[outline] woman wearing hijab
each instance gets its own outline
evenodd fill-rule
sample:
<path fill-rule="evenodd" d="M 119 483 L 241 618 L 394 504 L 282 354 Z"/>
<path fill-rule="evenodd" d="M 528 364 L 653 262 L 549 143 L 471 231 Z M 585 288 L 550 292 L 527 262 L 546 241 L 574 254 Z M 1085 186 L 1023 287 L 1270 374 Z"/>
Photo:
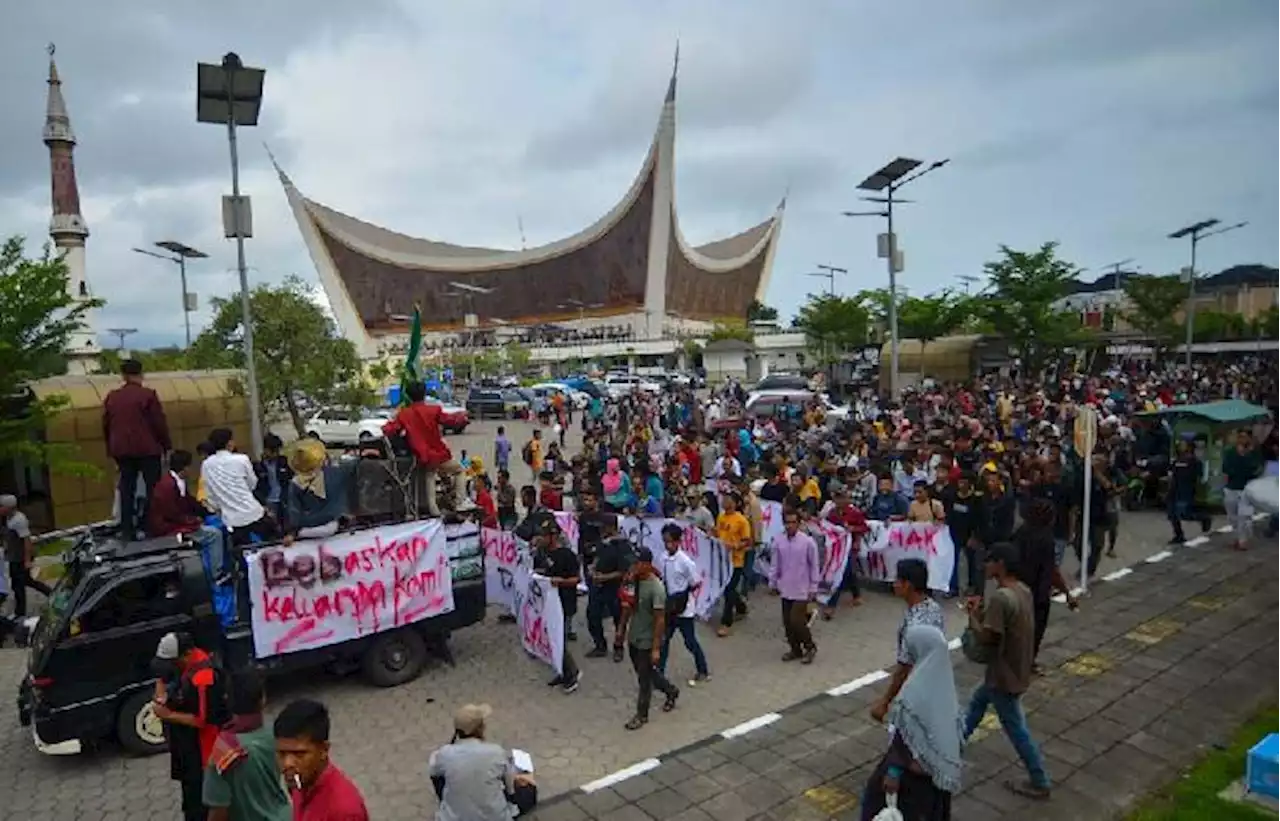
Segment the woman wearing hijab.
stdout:
<path fill-rule="evenodd" d="M 886 806 L 888 793 L 896 794 L 896 805 L 906 821 L 950 821 L 952 795 L 960 788 L 962 769 L 962 728 L 951 659 L 945 635 L 935 626 L 920 624 L 906 629 L 903 642 L 912 666 L 906 681 L 890 705 L 885 721 L 895 729 L 890 747 L 873 773 L 864 791 L 861 821 L 871 821 Z"/>
<path fill-rule="evenodd" d="M 612 512 L 619 512 L 633 504 L 629 477 L 621 471 L 620 461 L 616 458 L 612 458 L 607 461 L 605 474 L 601 477 L 601 484 L 606 502 Z"/>

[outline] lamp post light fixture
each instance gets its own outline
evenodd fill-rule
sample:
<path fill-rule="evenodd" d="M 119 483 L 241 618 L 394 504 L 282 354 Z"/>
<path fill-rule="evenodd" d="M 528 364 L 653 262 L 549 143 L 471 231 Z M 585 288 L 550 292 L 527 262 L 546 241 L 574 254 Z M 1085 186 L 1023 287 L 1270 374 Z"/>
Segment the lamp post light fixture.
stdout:
<path fill-rule="evenodd" d="M 1188 269 L 1188 295 L 1186 313 L 1186 325 L 1185 362 L 1189 372 L 1192 365 L 1192 350 L 1194 331 L 1196 263 L 1197 247 L 1200 240 L 1248 226 L 1247 221 L 1220 228 L 1214 228 L 1221 223 L 1219 219 L 1211 218 L 1184 227 L 1168 235 L 1169 239 L 1180 239 L 1190 236 L 1190 265 Z"/>
<path fill-rule="evenodd" d="M 197 63 L 197 122 L 222 125 L 226 128 L 231 162 L 232 195 L 223 197 L 222 204 L 224 235 L 236 241 L 243 329 L 243 342 L 251 428 L 252 452 L 255 457 L 261 457 L 263 427 L 254 353 L 251 298 L 247 277 L 244 240 L 252 237 L 252 216 L 249 198 L 240 194 L 238 151 L 236 127 L 257 125 L 262 101 L 265 70 L 245 66 L 237 54 L 228 51 L 219 64 Z"/>
<path fill-rule="evenodd" d="M 182 243 L 170 240 L 155 243 L 156 246 L 170 252 L 173 256 L 161 254 L 148 250 L 134 247 L 133 251 L 177 264 L 179 268 L 183 300 L 183 314 L 185 330 L 185 341 L 187 350 L 191 345 L 191 338 L 190 313 L 196 310 L 194 294 L 188 293 L 185 266 L 187 259 L 206 259 L 208 255 Z"/>
<path fill-rule="evenodd" d="M 917 170 L 923 161 L 903 157 L 899 157 L 870 175 L 856 187 L 860 190 L 872 192 L 877 196 L 864 196 L 859 199 L 884 205 L 882 211 L 842 212 L 846 217 L 877 216 L 887 220 L 887 232 L 878 237 L 878 256 L 885 259 L 888 273 L 890 298 L 889 311 L 890 339 L 890 392 L 893 399 L 898 398 L 899 379 L 899 342 L 898 335 L 897 276 L 904 268 L 902 253 L 898 247 L 893 227 L 893 207 L 895 203 L 908 203 L 913 201 L 894 197 L 899 189 L 923 176 L 948 164 L 950 159 L 935 161 L 921 170 Z"/>
<path fill-rule="evenodd" d="M 814 272 L 807 274 L 808 276 L 824 278 L 828 280 L 828 290 L 829 296 L 835 297 L 835 274 L 848 275 L 848 269 L 825 264 L 817 264 L 818 272 Z"/>

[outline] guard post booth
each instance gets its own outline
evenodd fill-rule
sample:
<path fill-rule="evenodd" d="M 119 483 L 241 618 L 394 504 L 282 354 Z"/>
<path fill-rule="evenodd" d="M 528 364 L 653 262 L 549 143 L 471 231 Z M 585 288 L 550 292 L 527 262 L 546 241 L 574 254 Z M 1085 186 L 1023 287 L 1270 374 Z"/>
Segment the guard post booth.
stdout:
<path fill-rule="evenodd" d="M 1189 440 L 1193 442 L 1195 453 L 1204 466 L 1201 502 L 1216 506 L 1223 505 L 1223 491 L 1225 480 L 1222 473 L 1222 461 L 1225 448 L 1234 444 L 1234 434 L 1242 428 L 1252 431 L 1255 442 L 1260 444 L 1270 433 L 1275 421 L 1267 408 L 1241 400 L 1233 399 L 1198 404 L 1176 405 L 1137 416 L 1158 419 L 1167 425 L 1171 434 L 1171 458 L 1175 454 L 1178 441 Z"/>
<path fill-rule="evenodd" d="M 118 375 L 68 375 L 43 379 L 28 385 L 26 400 L 63 395 L 67 401 L 63 408 L 50 418 L 41 434 L 45 442 L 68 446 L 73 459 L 93 468 L 96 475 L 86 477 L 51 471 L 46 465 L 11 464 L 0 465 L 0 492 L 15 494 L 36 531 L 59 530 L 113 518 L 117 480 L 116 464 L 107 456 L 103 425 L 103 401 L 109 392 L 123 383 Z M 237 370 L 161 372 L 144 375 L 144 385 L 155 390 L 163 405 L 174 449 L 189 450 L 197 460 L 196 447 L 214 428 L 225 427 L 232 429 L 236 439 L 248 450 L 250 425 L 247 400 L 232 388 L 243 375 Z"/>

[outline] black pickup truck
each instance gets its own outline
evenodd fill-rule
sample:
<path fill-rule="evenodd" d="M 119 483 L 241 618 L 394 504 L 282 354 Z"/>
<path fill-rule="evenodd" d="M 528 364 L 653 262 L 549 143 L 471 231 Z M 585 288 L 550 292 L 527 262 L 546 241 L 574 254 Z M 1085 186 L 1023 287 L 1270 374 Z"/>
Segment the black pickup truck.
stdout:
<path fill-rule="evenodd" d="M 234 617 L 220 619 L 200 548 L 179 536 L 123 543 L 106 529 L 87 529 L 64 557 L 65 571 L 28 638 L 28 673 L 21 682 L 18 703 L 21 724 L 32 727 L 36 747 L 49 754 L 76 754 L 87 744 L 114 736 L 128 753 L 149 754 L 166 749 L 161 726 L 151 708 L 155 680 L 149 666 L 160 638 L 170 631 L 187 631 L 228 671 L 255 666 L 270 675 L 303 668 L 329 667 L 341 672 L 360 670 L 371 684 L 389 688 L 419 676 L 432 651 L 450 661 L 447 642 L 452 632 L 483 620 L 485 608 L 483 552 L 475 525 L 445 525 L 455 607 L 451 612 L 323 647 L 262 658 L 255 655 L 248 595 L 239 597 Z"/>

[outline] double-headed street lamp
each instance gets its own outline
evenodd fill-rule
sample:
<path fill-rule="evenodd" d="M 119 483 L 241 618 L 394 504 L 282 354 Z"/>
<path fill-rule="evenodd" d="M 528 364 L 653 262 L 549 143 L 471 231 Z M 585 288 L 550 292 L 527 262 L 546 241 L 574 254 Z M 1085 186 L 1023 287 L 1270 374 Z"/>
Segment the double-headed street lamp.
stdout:
<path fill-rule="evenodd" d="M 1192 350 L 1194 331 L 1196 258 L 1198 241 L 1247 226 L 1247 221 L 1220 228 L 1214 228 L 1220 223 L 1220 219 L 1210 218 L 1182 228 L 1168 235 L 1172 239 L 1180 239 L 1189 236 L 1191 240 L 1190 265 L 1188 272 L 1188 298 L 1186 312 L 1186 345 L 1185 358 L 1188 371 L 1192 365 Z"/>
<path fill-rule="evenodd" d="M 148 250 L 134 247 L 133 251 L 177 264 L 179 268 L 183 300 L 183 313 L 185 329 L 185 341 L 187 350 L 191 345 L 191 338 L 190 313 L 196 310 L 196 304 L 195 295 L 188 292 L 185 268 L 186 260 L 207 258 L 208 255 L 182 243 L 170 240 L 155 243 L 156 246 L 170 252 L 172 256 L 161 254 Z"/>
<path fill-rule="evenodd" d="M 224 236 L 236 239 L 247 388 L 251 427 L 252 451 L 255 457 L 261 457 L 263 430 L 254 352 L 251 298 L 247 277 L 244 240 L 252 237 L 252 216 L 249 198 L 240 194 L 238 152 L 236 126 L 257 126 L 262 99 L 265 70 L 246 67 L 234 52 L 228 52 L 219 64 L 197 63 L 197 122 L 218 124 L 226 127 L 231 161 L 232 195 L 222 197 Z"/>
<path fill-rule="evenodd" d="M 889 281 L 890 369 L 890 392 L 892 398 L 897 399 L 899 380 L 899 354 L 897 292 L 897 274 L 904 270 L 903 257 L 898 247 L 893 227 L 893 207 L 895 203 L 904 203 L 912 201 L 895 198 L 895 193 L 905 185 L 947 164 L 949 159 L 935 161 L 922 170 L 917 170 L 923 161 L 899 157 L 869 176 L 856 187 L 860 190 L 874 192 L 878 196 L 862 196 L 862 200 L 883 204 L 883 210 L 858 212 L 847 211 L 842 214 L 849 217 L 875 216 L 887 219 L 887 232 L 878 238 L 878 256 L 886 259 Z"/>
<path fill-rule="evenodd" d="M 817 267 L 820 271 L 807 274 L 808 276 L 824 278 L 828 280 L 828 292 L 829 296 L 835 296 L 835 280 L 836 274 L 847 275 L 849 271 L 845 268 L 823 264 L 818 264 Z"/>

